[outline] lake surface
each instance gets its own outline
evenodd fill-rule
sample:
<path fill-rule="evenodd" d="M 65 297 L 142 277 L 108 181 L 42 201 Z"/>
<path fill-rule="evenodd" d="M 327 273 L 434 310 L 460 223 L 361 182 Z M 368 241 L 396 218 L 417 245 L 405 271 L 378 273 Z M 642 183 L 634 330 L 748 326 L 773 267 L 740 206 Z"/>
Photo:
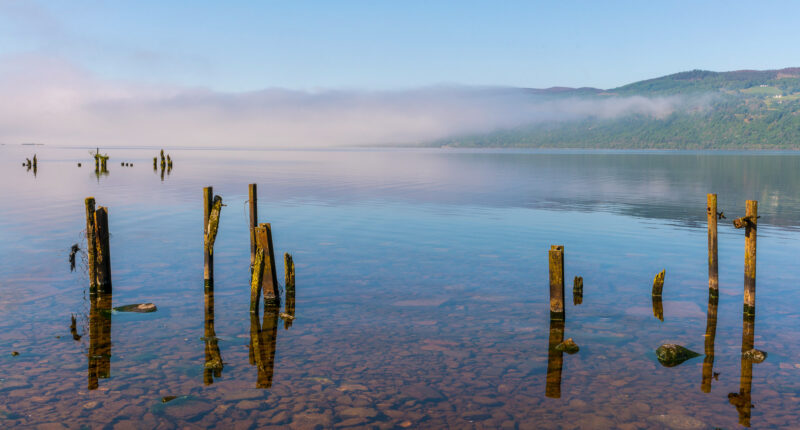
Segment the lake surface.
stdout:
<path fill-rule="evenodd" d="M 168 174 L 152 168 L 159 149 L 109 149 L 109 173 L 96 176 L 88 149 L 0 145 L 0 239 L 0 427 L 95 428 L 329 428 L 668 428 L 798 428 L 800 419 L 800 155 L 789 153 L 601 152 L 582 151 L 352 150 L 255 151 L 168 149 L 175 166 Z M 296 266 L 295 320 L 290 321 L 271 311 L 252 319 L 249 310 L 250 257 L 247 184 L 258 183 L 259 222 L 271 222 L 281 284 L 284 252 L 291 252 Z M 75 272 L 67 260 L 73 243 L 86 248 L 84 199 L 89 196 L 108 208 L 113 295 L 90 296 L 84 251 L 78 252 Z M 730 221 L 743 215 L 746 199 L 759 200 L 756 320 L 750 327 L 742 319 L 744 231 L 734 229 Z M 728 217 L 719 223 L 719 294 L 711 355 L 706 334 L 710 324 L 707 259 L 706 196 L 711 191 L 719 194 L 719 208 Z M 214 254 L 214 289 L 203 291 L 203 190 L 211 185 L 224 202 Z M 549 323 L 548 251 L 552 244 L 565 246 L 566 322 L 561 333 Z M 663 343 L 676 343 L 702 354 L 675 367 L 661 366 L 654 351 Z M 664 268 L 663 322 L 654 317 L 651 298 L 653 276 Z M 581 349 L 577 354 L 554 354 L 549 345 L 553 334 L 574 339 Z M 139 314 L 107 311 L 112 307 L 153 302 L 158 312 Z M 742 344 L 750 341 L 769 356 L 760 364 L 742 358 Z M 583 304 L 572 305 L 572 278 L 584 279 Z M 36 152 L 39 163 L 35 173 L 20 164 Z"/>

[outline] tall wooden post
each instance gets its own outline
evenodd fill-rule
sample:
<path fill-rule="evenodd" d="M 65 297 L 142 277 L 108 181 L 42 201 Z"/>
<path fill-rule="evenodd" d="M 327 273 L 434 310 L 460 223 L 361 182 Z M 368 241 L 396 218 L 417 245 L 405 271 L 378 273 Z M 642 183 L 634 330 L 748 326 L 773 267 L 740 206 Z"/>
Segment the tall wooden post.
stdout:
<path fill-rule="evenodd" d="M 564 300 L 564 290 L 565 286 L 564 277 L 564 247 L 559 245 L 552 245 L 549 254 L 549 268 L 550 290 L 550 320 L 565 321 Z"/>
<path fill-rule="evenodd" d="M 95 239 L 95 226 L 94 222 L 95 206 L 95 200 L 92 196 L 85 199 L 86 217 L 86 229 L 87 247 L 88 273 L 90 285 L 90 292 L 95 292 L 97 288 L 97 283 L 95 262 L 96 258 Z"/>
<path fill-rule="evenodd" d="M 277 279 L 276 266 L 272 242 L 271 225 L 268 223 L 263 223 L 255 228 L 257 246 L 263 250 L 264 258 L 264 264 L 262 282 L 262 287 L 265 307 L 280 307 L 280 296 Z"/>
<path fill-rule="evenodd" d="M 745 249 L 744 280 L 744 296 L 743 313 L 745 319 L 753 319 L 755 315 L 756 272 L 756 248 L 758 212 L 757 207 L 757 201 L 751 200 L 746 200 L 746 216 L 732 221 L 736 228 L 745 228 Z"/>
<path fill-rule="evenodd" d="M 96 259 L 95 263 L 97 288 L 100 293 L 112 293 L 112 284 L 110 260 L 110 253 L 109 236 L 107 208 L 103 207 L 98 207 L 94 214 Z"/>
<path fill-rule="evenodd" d="M 203 202 L 204 216 L 203 221 L 204 243 L 204 284 L 206 288 L 213 288 L 213 256 L 210 251 L 208 241 L 208 232 L 209 220 L 213 203 L 213 187 L 203 187 Z"/>
<path fill-rule="evenodd" d="M 257 209 L 257 185 L 254 183 L 248 185 L 249 203 L 249 211 L 250 233 L 250 266 L 252 272 L 255 262 L 256 247 L 255 230 L 258 224 Z"/>
<path fill-rule="evenodd" d="M 708 236 L 708 260 L 709 282 L 709 292 L 711 295 L 718 296 L 718 249 L 717 226 L 717 194 L 707 194 L 707 214 Z"/>

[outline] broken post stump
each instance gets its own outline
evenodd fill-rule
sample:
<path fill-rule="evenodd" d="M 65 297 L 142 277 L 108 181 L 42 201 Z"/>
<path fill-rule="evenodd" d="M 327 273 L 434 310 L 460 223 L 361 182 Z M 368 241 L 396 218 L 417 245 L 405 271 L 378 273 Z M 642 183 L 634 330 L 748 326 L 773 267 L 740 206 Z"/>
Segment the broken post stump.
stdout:
<path fill-rule="evenodd" d="M 708 235 L 708 258 L 709 286 L 710 294 L 718 296 L 718 248 L 717 225 L 718 214 L 717 209 L 717 194 L 707 194 L 707 213 Z"/>
<path fill-rule="evenodd" d="M 112 293 L 112 284 L 110 260 L 109 232 L 108 225 L 108 217 L 107 208 L 103 207 L 98 207 L 94 213 L 95 235 L 95 246 L 96 258 L 95 262 L 97 289 L 102 294 Z"/>
<path fill-rule="evenodd" d="M 256 247 L 255 234 L 255 228 L 258 224 L 257 209 L 257 185 L 254 183 L 248 185 L 249 203 L 250 248 L 250 261 L 251 271 L 254 266 L 255 262 Z"/>
<path fill-rule="evenodd" d="M 269 223 L 262 223 L 255 229 L 257 246 L 263 250 L 265 265 L 262 280 L 262 290 L 265 308 L 270 307 L 279 307 L 280 303 L 280 293 L 278 287 L 276 267 L 272 241 L 271 226 Z"/>
<path fill-rule="evenodd" d="M 652 292 L 652 297 L 661 297 L 662 293 L 665 275 L 665 268 L 654 277 Z"/>
<path fill-rule="evenodd" d="M 550 316 L 551 320 L 565 321 L 564 300 L 564 247 L 559 245 L 552 245 L 549 254 L 550 299 Z"/>
<path fill-rule="evenodd" d="M 573 284 L 573 305 L 578 305 L 582 304 L 583 294 L 583 277 L 575 276 Z"/>
<path fill-rule="evenodd" d="M 751 319 L 755 317 L 756 270 L 756 242 L 757 236 L 758 202 L 754 200 L 746 200 L 746 212 L 745 216 L 734 220 L 733 223 L 736 228 L 745 228 L 745 255 L 744 278 L 744 299 L 743 310 L 744 318 Z"/>
<path fill-rule="evenodd" d="M 88 271 L 88 275 L 90 283 L 90 291 L 96 291 L 97 286 L 95 262 L 96 258 L 95 235 L 95 226 L 94 222 L 95 206 L 95 200 L 92 196 L 85 199 L 86 217 L 86 227 L 87 249 Z"/>

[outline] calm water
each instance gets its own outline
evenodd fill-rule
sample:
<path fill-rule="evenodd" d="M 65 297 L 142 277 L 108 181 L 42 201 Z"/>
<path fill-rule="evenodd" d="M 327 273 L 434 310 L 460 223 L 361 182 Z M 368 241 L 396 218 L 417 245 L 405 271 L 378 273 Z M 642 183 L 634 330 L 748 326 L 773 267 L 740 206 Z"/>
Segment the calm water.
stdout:
<path fill-rule="evenodd" d="M 346 426 L 378 428 L 741 428 L 797 428 L 800 424 L 800 241 L 800 156 L 795 154 L 542 152 L 427 150 L 259 151 L 169 150 L 176 166 L 162 178 L 151 166 L 158 149 L 110 149 L 109 174 L 96 177 L 88 150 L 0 145 L 0 190 L 0 424 L 1 428 L 47 424 L 72 428 L 304 428 Z M 276 255 L 291 252 L 297 268 L 296 318 L 291 325 L 270 311 L 252 321 L 249 312 L 249 237 L 247 219 L 247 183 L 259 183 L 259 221 L 272 223 Z M 726 217 L 719 226 L 720 289 L 713 360 L 704 380 L 704 354 L 675 367 L 663 367 L 653 352 L 662 343 L 677 343 L 703 354 L 708 316 L 705 193 L 716 192 Z M 89 195 L 109 210 L 113 296 L 91 301 L 81 253 L 73 273 L 67 260 L 72 243 L 85 248 L 84 198 Z M 743 337 L 742 306 L 744 232 L 733 228 L 729 220 L 744 215 L 745 199 L 759 199 L 757 310 L 753 343 L 769 357 L 758 365 L 741 358 Z M 565 245 L 568 305 L 564 334 L 581 346 L 578 354 L 555 357 L 549 350 L 547 250 L 554 244 Z M 212 185 L 224 202 L 215 252 L 214 296 L 203 290 L 202 187 Z M 653 316 L 650 294 L 654 274 L 666 268 L 663 323 Z M 159 311 L 147 314 L 107 313 L 109 306 L 154 302 Z M 573 276 L 584 277 L 584 303 L 574 307 L 570 288 Z M 36 175 L 19 164 L 35 152 L 39 161 Z M 76 333 L 70 333 L 70 315 L 76 315 Z M 205 368 L 219 356 L 223 368 Z"/>

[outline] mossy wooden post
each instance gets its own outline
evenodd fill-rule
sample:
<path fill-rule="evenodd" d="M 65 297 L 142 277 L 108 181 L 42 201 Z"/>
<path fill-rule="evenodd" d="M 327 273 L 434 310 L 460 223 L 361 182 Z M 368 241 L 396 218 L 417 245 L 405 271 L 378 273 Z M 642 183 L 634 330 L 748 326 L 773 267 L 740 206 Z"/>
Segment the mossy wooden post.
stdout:
<path fill-rule="evenodd" d="M 264 266 L 262 280 L 262 289 L 264 300 L 265 309 L 268 307 L 280 307 L 280 296 L 277 279 L 276 266 L 272 242 L 271 225 L 268 223 L 262 223 L 255 229 L 257 246 L 263 250 L 264 258 Z"/>
<path fill-rule="evenodd" d="M 583 294 L 583 278 L 575 275 L 573 286 L 573 305 L 578 305 L 582 304 Z"/>
<path fill-rule="evenodd" d="M 756 273 L 756 248 L 758 212 L 757 207 L 757 201 L 751 200 L 746 200 L 746 213 L 745 217 L 736 219 L 732 222 L 736 228 L 745 228 L 745 249 L 744 280 L 744 296 L 743 313 L 745 319 L 753 319 L 755 316 Z"/>
<path fill-rule="evenodd" d="M 203 225 L 204 247 L 204 282 L 205 288 L 213 288 L 213 256 L 209 249 L 208 242 L 208 232 L 209 220 L 212 209 L 213 201 L 213 187 L 205 187 L 203 190 L 203 206 L 204 212 Z"/>
<path fill-rule="evenodd" d="M 708 235 L 708 259 L 709 281 L 709 293 L 718 297 L 718 248 L 717 225 L 717 194 L 707 194 L 707 213 Z"/>
<path fill-rule="evenodd" d="M 257 209 L 257 185 L 254 183 L 248 186 L 249 201 L 250 243 L 250 261 L 251 271 L 254 266 L 255 262 L 256 247 L 255 232 L 255 228 L 258 224 Z"/>
<path fill-rule="evenodd" d="M 161 149 L 160 154 L 161 166 L 161 168 L 163 171 L 166 165 L 166 161 L 163 149 Z"/>
<path fill-rule="evenodd" d="M 259 247 L 256 252 L 253 265 L 251 272 L 251 287 L 250 310 L 250 314 L 257 314 L 259 306 L 259 298 L 261 294 L 264 272 L 265 260 L 264 249 Z"/>
<path fill-rule="evenodd" d="M 663 322 L 664 321 L 663 310 L 663 306 L 662 297 L 660 296 L 652 295 L 652 305 L 654 316 L 659 320 Z"/>
<path fill-rule="evenodd" d="M 654 277 L 652 292 L 652 297 L 661 297 L 662 295 L 663 288 L 665 276 L 665 268 Z"/>
<path fill-rule="evenodd" d="M 109 232 L 108 225 L 108 217 L 107 208 L 103 207 L 98 207 L 94 213 L 95 235 L 95 244 L 96 258 L 95 262 L 97 289 L 99 293 L 112 293 L 112 284 L 110 260 Z"/>
<path fill-rule="evenodd" d="M 286 296 L 285 311 L 286 315 L 281 315 L 284 320 L 284 328 L 287 329 L 291 326 L 295 316 L 295 269 L 292 256 L 288 253 L 284 253 L 285 273 L 285 280 Z"/>
<path fill-rule="evenodd" d="M 565 321 L 564 298 L 564 246 L 552 245 L 549 254 L 549 268 L 550 290 L 550 320 Z"/>
<path fill-rule="evenodd" d="M 85 199 L 86 217 L 86 228 L 87 248 L 88 274 L 90 285 L 90 292 L 96 292 L 97 288 L 96 268 L 95 265 L 96 258 L 95 237 L 95 226 L 94 222 L 95 206 L 95 200 L 92 196 Z"/>
<path fill-rule="evenodd" d="M 564 321 L 550 319 L 550 326 L 548 344 L 548 359 L 546 379 L 546 388 L 545 395 L 549 398 L 561 398 L 561 385 L 563 361 L 563 351 L 556 349 L 556 346 L 563 342 L 564 338 Z"/>

